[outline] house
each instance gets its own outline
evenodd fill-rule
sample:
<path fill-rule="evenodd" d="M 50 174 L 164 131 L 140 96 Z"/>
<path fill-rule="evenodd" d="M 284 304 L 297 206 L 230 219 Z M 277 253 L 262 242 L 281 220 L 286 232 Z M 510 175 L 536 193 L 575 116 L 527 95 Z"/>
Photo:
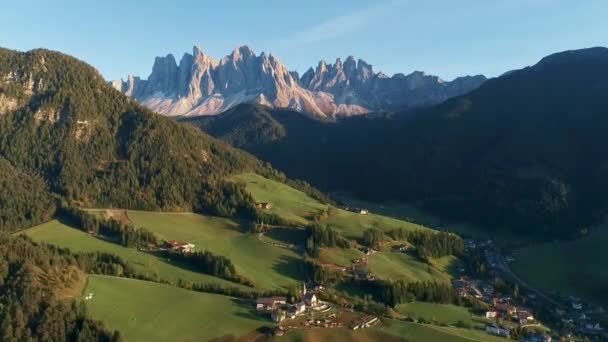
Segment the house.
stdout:
<path fill-rule="evenodd" d="M 295 308 L 296 314 L 304 313 L 306 309 L 306 304 L 303 302 L 299 302 L 295 304 L 294 305 L 293 307 Z"/>
<path fill-rule="evenodd" d="M 313 293 L 306 293 L 304 296 L 304 300 L 305 304 L 311 307 L 316 307 L 318 304 L 318 300 L 315 294 Z"/>
<path fill-rule="evenodd" d="M 497 311 L 493 310 L 489 310 L 491 311 L 486 311 L 485 316 L 487 318 L 496 318 L 497 314 Z"/>
<path fill-rule="evenodd" d="M 256 208 L 261 209 L 271 209 L 272 207 L 272 205 L 270 203 L 266 202 L 258 202 L 260 203 L 256 203 Z"/>
<path fill-rule="evenodd" d="M 346 207 L 345 210 L 349 210 L 349 211 L 357 213 L 362 215 L 366 215 L 370 212 L 366 209 L 358 208 L 350 208 Z"/>
<path fill-rule="evenodd" d="M 581 310 L 582 308 L 582 304 L 580 303 L 572 303 L 572 308 L 576 310 Z"/>
<path fill-rule="evenodd" d="M 459 297 L 465 297 L 467 296 L 467 292 L 466 289 L 462 288 L 456 288 L 456 292 Z"/>
<path fill-rule="evenodd" d="M 271 318 L 274 322 L 279 323 L 286 319 L 286 313 L 282 310 L 273 310 L 271 314 Z"/>
<path fill-rule="evenodd" d="M 498 336 L 508 337 L 510 334 L 510 330 L 508 329 L 502 328 L 496 325 L 486 325 L 485 330 L 487 333 Z"/>
<path fill-rule="evenodd" d="M 263 298 L 258 298 L 256 301 L 256 310 L 259 311 L 271 311 L 277 308 L 281 305 L 285 305 L 287 301 L 286 297 L 261 297 Z"/>
<path fill-rule="evenodd" d="M 182 253 L 190 253 L 194 249 L 195 245 L 190 243 L 184 242 L 178 242 L 175 240 L 168 240 L 164 243 L 168 249 Z"/>
<path fill-rule="evenodd" d="M 408 245 L 399 245 L 394 247 L 394 250 L 405 253 L 406 252 L 412 249 L 412 247 Z"/>
<path fill-rule="evenodd" d="M 516 314 L 518 320 L 534 321 L 534 317 L 531 312 L 530 312 L 526 310 L 518 310 Z"/>

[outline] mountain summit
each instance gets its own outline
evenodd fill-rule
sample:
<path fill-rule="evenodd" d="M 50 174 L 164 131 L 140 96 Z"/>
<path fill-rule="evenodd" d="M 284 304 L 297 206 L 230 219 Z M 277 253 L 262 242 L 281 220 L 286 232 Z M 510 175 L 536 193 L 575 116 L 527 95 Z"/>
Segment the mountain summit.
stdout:
<path fill-rule="evenodd" d="M 111 82 L 113 87 L 158 113 L 172 116 L 179 115 L 192 116 L 218 114 L 240 103 L 256 103 L 275 108 L 287 108 L 320 116 L 348 115 L 361 114 L 373 111 L 387 111 L 436 104 L 454 96 L 463 94 L 476 88 L 486 80 L 485 76 L 462 77 L 450 82 L 446 82 L 437 77 L 415 72 L 408 75 L 400 74 L 389 77 L 381 73 L 375 73 L 371 65 L 360 59 L 350 56 L 343 62 L 338 58 L 333 65 L 320 61 L 315 69 L 311 68 L 300 77 L 297 72 L 291 72 L 274 55 L 262 53 L 258 56 L 247 46 L 240 46 L 218 62 L 204 53 L 199 47 L 195 46 L 192 54 L 185 53 L 178 65 L 174 56 L 170 54 L 165 57 L 156 57 L 151 73 L 147 80 L 129 75 L 126 81 L 118 80 Z"/>

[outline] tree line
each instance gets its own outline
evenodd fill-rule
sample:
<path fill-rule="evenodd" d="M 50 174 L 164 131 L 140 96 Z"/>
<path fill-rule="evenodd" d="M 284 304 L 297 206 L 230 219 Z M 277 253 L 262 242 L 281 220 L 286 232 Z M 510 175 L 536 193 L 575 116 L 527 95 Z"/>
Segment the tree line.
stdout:
<path fill-rule="evenodd" d="M 357 244 L 343 237 L 329 226 L 321 225 L 317 223 L 314 223 L 307 226 L 308 237 L 306 241 L 306 252 L 308 256 L 315 258 L 319 256 L 319 248 L 324 247 L 329 247 L 350 248 Z"/>
<path fill-rule="evenodd" d="M 388 235 L 395 240 L 411 242 L 416 248 L 416 253 L 419 258 L 424 261 L 434 258 L 439 258 L 444 256 L 453 255 L 457 256 L 462 255 L 464 248 L 464 243 L 458 235 L 443 231 L 436 232 L 432 231 L 416 230 L 406 230 L 402 228 L 398 228 L 388 232 Z"/>
<path fill-rule="evenodd" d="M 208 251 L 199 251 L 188 253 L 182 253 L 171 251 L 165 251 L 164 255 L 172 259 L 183 263 L 191 267 L 197 271 L 214 276 L 222 278 L 249 286 L 254 287 L 255 285 L 253 281 L 237 274 L 235 266 L 230 259 L 224 256 L 214 254 Z"/>
<path fill-rule="evenodd" d="M 74 255 L 65 250 L 43 245 L 37 245 L 28 238 L 23 236 L 11 237 L 3 234 L 0 238 L 0 341 L 85 341 L 116 342 L 122 340 L 119 332 L 110 330 L 100 322 L 90 318 L 84 305 L 65 301 L 55 296 L 56 289 L 70 286 L 72 279 L 69 275 L 82 274 L 86 268 L 100 270 L 100 265 L 106 261 L 94 254 Z M 83 263 L 89 266 L 83 268 Z"/>
<path fill-rule="evenodd" d="M 123 224 L 117 220 L 111 219 L 105 219 L 81 209 L 72 207 L 60 208 L 59 215 L 71 221 L 79 229 L 89 233 L 109 238 L 126 247 L 137 248 L 144 248 L 152 246 L 157 246 L 159 242 L 156 236 L 151 232 L 144 228 L 136 228 L 129 224 Z"/>

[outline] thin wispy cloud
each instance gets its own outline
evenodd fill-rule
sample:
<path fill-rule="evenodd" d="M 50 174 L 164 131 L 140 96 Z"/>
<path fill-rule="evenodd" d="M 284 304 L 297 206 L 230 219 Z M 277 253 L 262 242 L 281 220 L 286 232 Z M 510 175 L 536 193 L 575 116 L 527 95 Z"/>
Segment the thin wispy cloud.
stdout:
<path fill-rule="evenodd" d="M 405 0 L 392 0 L 374 4 L 368 7 L 334 17 L 294 33 L 281 41 L 291 45 L 298 45 L 310 43 L 316 43 L 341 37 L 348 34 L 357 32 L 362 30 L 377 22 L 377 20 L 390 14 L 396 6 L 405 2 Z"/>

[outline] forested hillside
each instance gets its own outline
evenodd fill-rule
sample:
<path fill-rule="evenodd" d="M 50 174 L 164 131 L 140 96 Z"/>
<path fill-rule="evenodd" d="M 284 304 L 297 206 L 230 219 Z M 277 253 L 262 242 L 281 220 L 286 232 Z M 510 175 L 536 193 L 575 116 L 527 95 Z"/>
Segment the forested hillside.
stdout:
<path fill-rule="evenodd" d="M 225 216 L 249 216 L 253 210 L 250 197 L 241 186 L 224 180 L 226 176 L 237 172 L 254 171 L 283 177 L 254 158 L 202 133 L 189 125 L 178 124 L 154 114 L 112 89 L 92 67 L 69 56 L 45 50 L 35 50 L 24 53 L 0 49 L 0 100 L 9 110 L 0 114 L 0 154 L 7 162 L 0 161 L 0 165 L 9 177 L 1 181 L 11 184 L 0 190 L 2 229 L 13 229 L 48 219 L 53 207 L 46 193 L 47 189 L 65 204 L 104 207 L 108 206 L 154 210 L 175 210 L 204 212 Z"/>
<path fill-rule="evenodd" d="M 398 115 L 391 118 L 352 118 L 333 123 L 319 122 L 294 113 L 265 110 L 286 132 L 284 136 L 272 142 L 262 138 L 241 146 L 293 177 L 302 178 L 325 190 L 350 191 L 362 196 L 383 200 L 396 199 L 411 201 L 445 215 L 478 222 L 493 227 L 503 227 L 541 235 L 547 232 L 570 235 L 576 233 L 602 218 L 606 211 L 608 187 L 608 141 L 604 138 L 608 127 L 608 48 L 595 48 L 559 53 L 545 58 L 534 66 L 512 72 L 487 82 L 475 91 L 426 110 Z M 231 143 L 241 141 L 233 136 L 247 129 L 240 124 L 235 132 L 208 130 Z M 243 106 L 239 110 L 258 113 L 260 109 Z M 213 127 L 223 126 L 216 122 Z"/>
<path fill-rule="evenodd" d="M 6 160 L 0 157 L 0 199 L 0 233 L 3 231 L 11 231 L 20 228 L 28 227 L 50 219 L 55 210 L 55 204 L 44 180 L 37 176 L 26 174 L 15 168 Z"/>
<path fill-rule="evenodd" d="M 0 239 L 0 341 L 86 341 L 115 342 L 123 341 L 118 332 L 111 332 L 100 322 L 92 320 L 88 315 L 84 305 L 66 300 L 71 297 L 79 296 L 81 289 L 79 283 L 84 284 L 84 271 L 102 273 L 104 267 L 123 267 L 114 263 L 100 254 L 83 254 L 75 255 L 63 250 L 36 244 L 24 236 L 10 237 L 2 235 Z"/>

